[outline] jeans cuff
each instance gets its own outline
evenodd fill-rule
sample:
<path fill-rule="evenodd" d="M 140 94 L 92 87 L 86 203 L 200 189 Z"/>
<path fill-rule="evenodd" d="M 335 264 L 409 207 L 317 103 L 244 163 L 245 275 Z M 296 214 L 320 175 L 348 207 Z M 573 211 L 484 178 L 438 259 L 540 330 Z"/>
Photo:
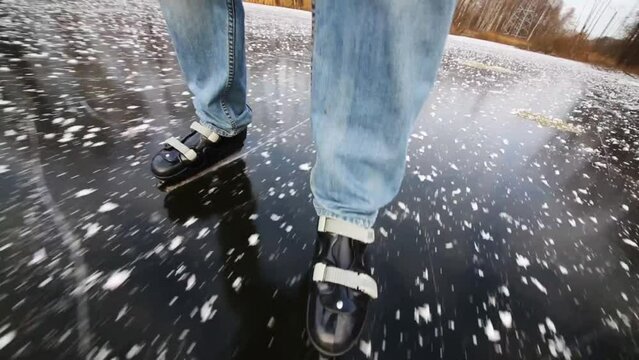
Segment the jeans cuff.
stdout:
<path fill-rule="evenodd" d="M 348 222 L 360 227 L 367 228 L 372 228 L 377 217 L 377 213 L 371 216 L 357 215 L 346 214 L 334 212 L 326 209 L 317 203 L 314 199 L 313 204 L 318 215 L 340 220 Z"/>
<path fill-rule="evenodd" d="M 223 137 L 232 137 L 240 133 L 246 129 L 248 125 L 251 121 L 251 110 L 247 107 L 243 113 L 235 120 L 235 124 L 242 124 L 241 126 L 235 127 L 231 129 L 224 129 L 216 125 L 216 123 L 223 123 L 221 121 L 214 119 L 209 115 L 199 110 L 195 111 L 200 121 L 199 122 L 213 131 L 217 134 Z"/>

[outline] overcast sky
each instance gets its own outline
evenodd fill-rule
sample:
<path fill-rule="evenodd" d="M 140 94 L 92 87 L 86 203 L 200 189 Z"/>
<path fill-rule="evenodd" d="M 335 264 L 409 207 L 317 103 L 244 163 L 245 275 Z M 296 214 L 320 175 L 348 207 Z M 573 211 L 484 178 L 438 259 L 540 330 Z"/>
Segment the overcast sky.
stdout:
<path fill-rule="evenodd" d="M 606 31 L 604 35 L 620 37 L 621 25 L 628 15 L 639 10 L 639 0 L 611 0 L 609 7 L 602 16 L 597 26 L 592 33 L 593 38 L 601 35 L 608 23 L 617 10 L 617 14 L 610 26 Z M 590 11 L 595 3 L 600 4 L 607 2 L 609 0 L 564 0 L 565 8 L 572 7 L 576 8 L 575 20 L 579 19 L 578 28 L 583 25 Z"/>

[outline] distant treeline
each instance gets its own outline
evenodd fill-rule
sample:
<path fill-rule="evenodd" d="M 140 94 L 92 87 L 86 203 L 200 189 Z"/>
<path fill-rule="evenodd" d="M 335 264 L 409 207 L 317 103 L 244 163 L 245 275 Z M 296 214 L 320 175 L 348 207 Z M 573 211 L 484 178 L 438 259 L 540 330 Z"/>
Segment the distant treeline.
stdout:
<path fill-rule="evenodd" d="M 536 51 L 612 67 L 619 67 L 636 71 L 639 66 L 639 14 L 633 14 L 621 20 L 625 27 L 621 29 L 620 39 L 604 35 L 616 31 L 612 27 L 619 14 L 615 13 L 610 17 L 609 1 L 595 2 L 592 7 L 583 11 L 580 18 L 576 18 L 574 7 L 565 12 L 563 1 L 559 0 L 458 0 L 452 28 L 453 33 L 502 42 Z"/>
<path fill-rule="evenodd" d="M 618 19 L 619 13 L 610 16 L 610 0 L 593 3 L 591 8 L 581 12 L 581 17 L 576 17 L 574 8 L 565 11 L 563 0 L 458 0 L 451 31 L 451 33 L 504 43 L 531 50 L 604 66 L 620 68 L 639 73 L 639 13 L 630 15 L 624 19 Z M 251 2 L 309 10 L 312 10 L 312 0 L 246 0 Z M 604 35 L 617 30 L 610 27 L 617 23 L 622 20 L 621 36 L 611 37 Z"/>

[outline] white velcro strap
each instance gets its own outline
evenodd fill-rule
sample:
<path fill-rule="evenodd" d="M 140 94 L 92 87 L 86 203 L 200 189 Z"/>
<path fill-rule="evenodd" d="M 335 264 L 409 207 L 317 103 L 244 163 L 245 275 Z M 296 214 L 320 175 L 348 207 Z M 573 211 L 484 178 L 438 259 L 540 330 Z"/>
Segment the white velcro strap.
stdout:
<path fill-rule="evenodd" d="M 199 133 L 203 136 L 209 141 L 213 143 L 217 142 L 219 140 L 220 136 L 216 133 L 210 129 L 203 125 L 198 122 L 193 122 L 190 127 L 193 130 Z"/>
<path fill-rule="evenodd" d="M 318 227 L 318 232 L 330 232 L 339 235 L 345 236 L 364 243 L 369 244 L 374 243 L 374 230 L 370 228 L 364 228 L 345 221 L 326 217 L 324 216 L 320 216 Z"/>
<path fill-rule="evenodd" d="M 314 266 L 313 275 L 313 281 L 320 282 L 326 282 L 344 286 L 353 289 L 360 291 L 368 295 L 375 300 L 378 296 L 378 291 L 376 282 L 372 277 L 364 273 L 360 273 L 331 266 L 322 263 L 318 263 Z"/>
<path fill-rule="evenodd" d="M 181 142 L 176 138 L 172 137 L 165 141 L 165 143 L 169 145 L 175 149 L 183 155 L 184 157 L 190 161 L 194 161 L 196 159 L 197 155 L 197 154 L 194 150 L 189 148 Z"/>

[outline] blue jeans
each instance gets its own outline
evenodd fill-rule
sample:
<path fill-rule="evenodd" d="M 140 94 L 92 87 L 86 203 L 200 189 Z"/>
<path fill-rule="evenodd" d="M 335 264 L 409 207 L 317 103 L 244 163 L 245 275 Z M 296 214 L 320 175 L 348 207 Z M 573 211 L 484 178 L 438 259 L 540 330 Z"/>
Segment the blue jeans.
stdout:
<path fill-rule="evenodd" d="M 454 9 L 455 0 L 315 0 L 314 41 L 311 100 L 311 117 L 317 156 L 311 175 L 311 187 L 317 214 L 344 220 L 365 227 L 372 227 L 379 209 L 391 201 L 398 192 L 404 173 L 408 139 L 414 123 L 434 83 Z M 160 0 L 181 67 L 195 99 L 194 105 L 200 121 L 222 136 L 231 136 L 243 130 L 250 123 L 251 111 L 246 102 L 247 78 L 244 51 L 244 15 L 242 2 L 238 0 Z"/>

